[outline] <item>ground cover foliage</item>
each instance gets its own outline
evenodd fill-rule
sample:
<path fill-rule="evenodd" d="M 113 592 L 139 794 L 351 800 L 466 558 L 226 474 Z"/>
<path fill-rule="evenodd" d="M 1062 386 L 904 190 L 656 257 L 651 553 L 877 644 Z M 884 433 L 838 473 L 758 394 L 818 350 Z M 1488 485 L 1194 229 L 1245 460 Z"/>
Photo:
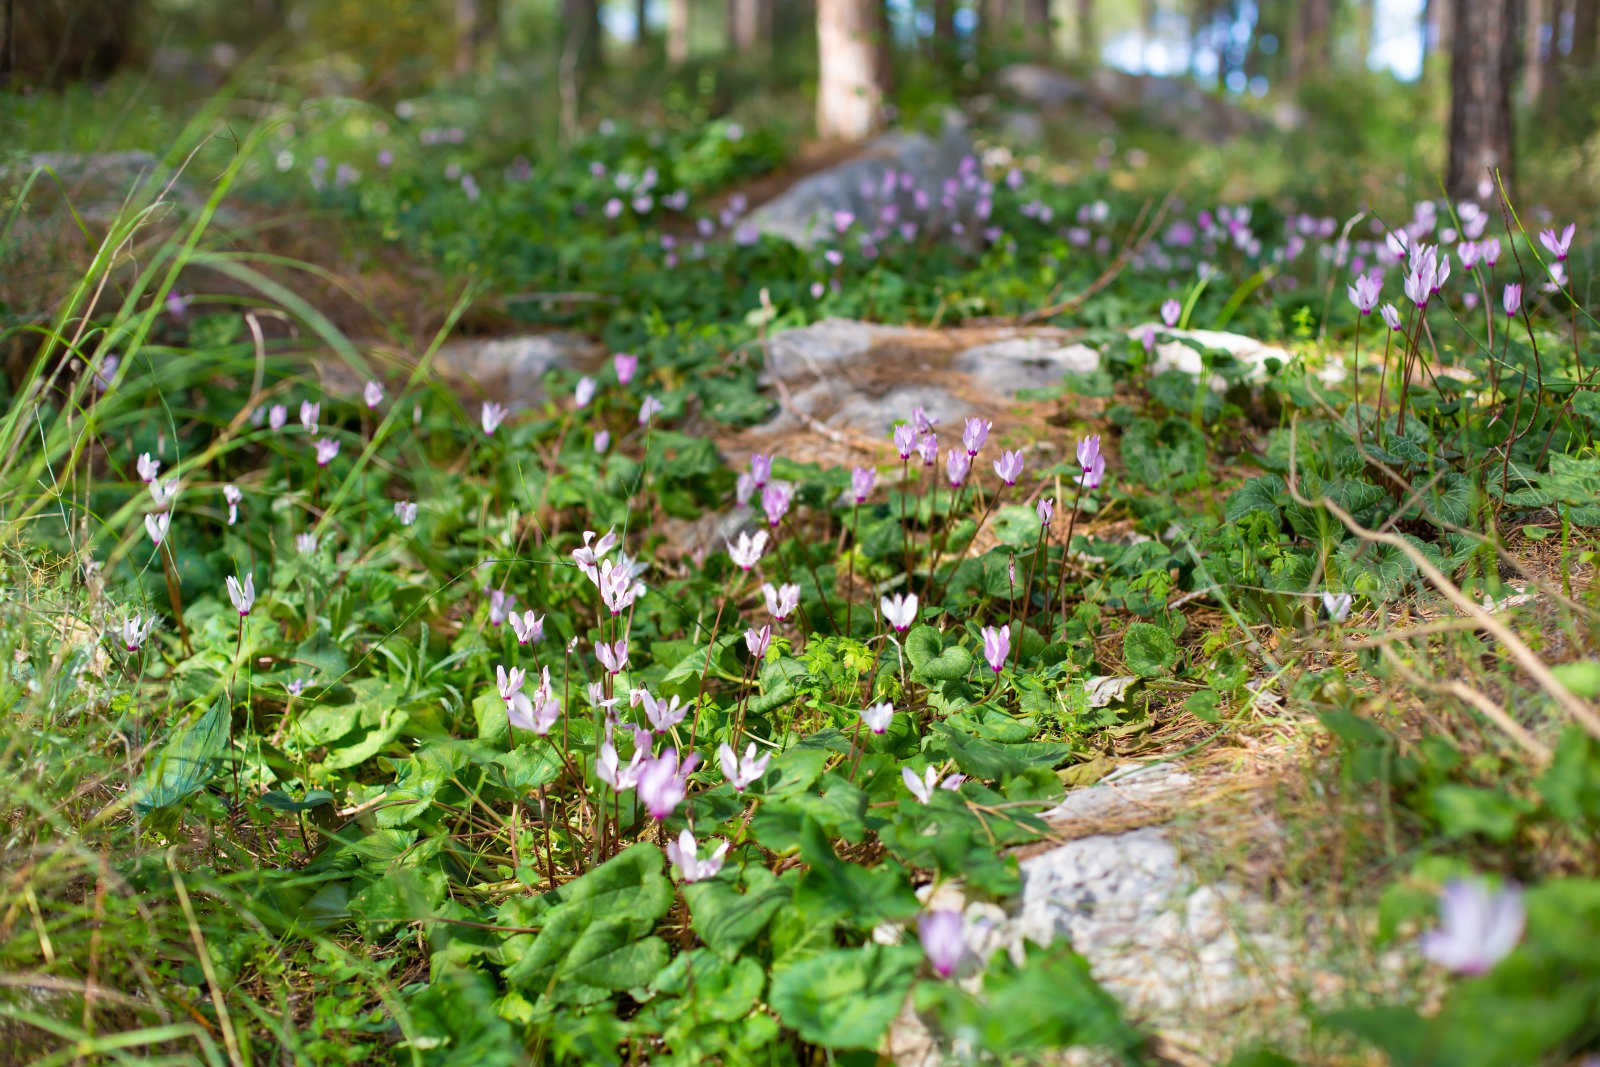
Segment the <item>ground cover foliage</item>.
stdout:
<path fill-rule="evenodd" d="M 918 890 L 958 879 L 971 896 L 1005 902 L 1020 886 L 1012 847 L 1048 838 L 1041 811 L 1175 723 L 1197 741 L 1166 757 L 1290 727 L 1308 737 L 1303 802 L 1279 813 L 1302 847 L 1273 879 L 1282 898 L 1330 902 L 1355 966 L 1335 993 L 1297 1003 L 1296 1025 L 1252 1030 L 1236 1062 L 1565 1063 L 1600 1043 L 1600 891 L 1593 845 L 1600 802 L 1593 532 L 1599 482 L 1591 229 L 1521 215 L 1491 187 L 1476 204 L 1410 203 L 1347 224 L 1352 207 L 1120 194 L 1109 173 L 1068 183 L 995 152 L 964 167 L 956 192 L 989 204 L 967 241 L 931 234 L 914 214 L 843 221 L 812 251 L 748 232 L 736 188 L 789 158 L 784 129 L 708 120 L 661 132 L 608 123 L 557 158 L 517 161 L 416 108 L 285 134 L 269 124 L 240 139 L 207 204 L 131 264 L 121 254 L 159 213 L 124 210 L 52 318 L 12 322 L 30 350 L 1 420 L 6 735 L 0 1032 L 21 1060 L 870 1063 L 908 998 L 963 1059 L 1022 1063 L 1075 1044 L 1141 1063 L 1159 1052 L 1065 943 L 979 958 Z M 757 379 L 763 337 L 831 314 L 927 324 L 1051 308 L 1103 352 L 1102 368 L 1059 387 L 1097 412 L 1041 437 L 1006 424 L 933 425 L 907 410 L 882 464 L 835 470 L 789 456 L 720 456 L 714 437 L 773 414 Z M 243 174 L 257 201 L 314 204 L 451 278 L 462 298 L 411 368 L 380 365 L 248 255 L 207 244 L 211 213 Z M 433 353 L 475 299 L 529 323 L 594 330 L 611 359 L 550 376 L 548 403 L 514 413 L 445 391 L 427 374 Z M 1201 375 L 1152 368 L 1178 327 L 1228 328 L 1284 341 L 1297 355 L 1263 373 L 1197 344 Z M 751 521 L 700 556 L 664 531 L 742 503 Z M 1383 354 L 1383 381 L 1324 378 L 1349 351 Z M 326 394 L 306 359 L 343 363 L 368 390 Z M 202 267 L 245 288 L 244 298 L 185 288 Z M 83 311 L 113 274 L 120 302 Z M 1089 680 L 1133 679 L 1113 700 Z"/>

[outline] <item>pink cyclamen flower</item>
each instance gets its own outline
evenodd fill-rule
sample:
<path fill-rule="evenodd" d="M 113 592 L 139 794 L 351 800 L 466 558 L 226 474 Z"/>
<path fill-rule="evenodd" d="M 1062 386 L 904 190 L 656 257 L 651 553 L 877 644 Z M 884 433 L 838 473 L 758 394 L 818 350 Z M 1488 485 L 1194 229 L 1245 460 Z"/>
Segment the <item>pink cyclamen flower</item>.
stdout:
<path fill-rule="evenodd" d="M 725 778 L 739 792 L 762 776 L 771 760 L 771 752 L 757 756 L 757 745 L 751 741 L 740 758 L 731 746 L 725 742 L 718 747 L 718 759 Z"/>
<path fill-rule="evenodd" d="M 1521 283 L 1510 283 L 1505 286 L 1503 292 L 1503 308 L 1508 319 L 1516 316 L 1521 308 L 1523 288 Z"/>
<path fill-rule="evenodd" d="M 875 485 L 876 473 L 873 468 L 865 467 L 856 467 L 852 469 L 851 482 L 851 490 L 854 501 L 858 505 L 864 502 L 870 495 Z"/>
<path fill-rule="evenodd" d="M 179 486 L 177 477 L 165 480 L 156 479 L 149 482 L 149 491 L 157 507 L 165 510 L 176 497 Z"/>
<path fill-rule="evenodd" d="M 1024 460 L 1021 451 L 1004 451 L 999 459 L 995 461 L 993 465 L 996 473 L 1008 486 L 1014 486 L 1024 467 Z"/>
<path fill-rule="evenodd" d="M 235 576 L 227 576 L 225 583 L 230 599 L 241 618 L 249 615 L 255 601 L 255 590 L 253 582 L 253 574 L 246 574 L 242 584 Z"/>
<path fill-rule="evenodd" d="M 646 592 L 646 585 L 635 576 L 643 569 L 643 564 L 634 564 L 620 553 L 618 561 L 604 560 L 599 564 L 597 584 L 603 603 L 613 616 L 619 615 L 633 605 L 636 600 Z"/>
<path fill-rule="evenodd" d="M 508 622 L 520 645 L 542 640 L 544 617 L 538 615 L 531 609 L 521 613 L 512 611 L 508 615 Z"/>
<path fill-rule="evenodd" d="M 144 523 L 147 533 L 154 545 L 159 547 L 165 539 L 170 528 L 171 517 L 170 512 L 161 512 L 154 514 L 147 514 L 144 518 Z"/>
<path fill-rule="evenodd" d="M 1048 529 L 1052 522 L 1055 506 L 1054 497 L 1041 497 L 1036 503 L 1036 511 L 1041 527 Z"/>
<path fill-rule="evenodd" d="M 326 467 L 340 451 L 340 441 L 332 438 L 320 438 L 314 442 L 317 465 Z"/>
<path fill-rule="evenodd" d="M 418 514 L 418 507 L 416 503 L 402 500 L 394 503 L 394 514 L 402 525 L 408 526 L 415 522 Z"/>
<path fill-rule="evenodd" d="M 592 447 L 594 452 L 598 454 L 603 454 L 608 450 L 611 439 L 611 434 L 606 430 L 602 429 L 595 432 L 592 439 Z"/>
<path fill-rule="evenodd" d="M 1347 592 L 1339 593 L 1324 590 L 1321 594 L 1321 602 L 1330 619 L 1336 622 L 1343 622 L 1347 617 L 1353 602 L 1353 595 Z"/>
<path fill-rule="evenodd" d="M 299 409 L 299 417 L 302 427 L 310 434 L 315 434 L 318 430 L 318 421 L 320 414 L 320 402 L 314 403 L 308 400 L 302 402 Z"/>
<path fill-rule="evenodd" d="M 927 912 L 920 916 L 918 922 L 919 939 L 931 966 L 940 978 L 950 978 L 966 951 L 963 933 L 963 921 L 960 911 L 942 909 Z"/>
<path fill-rule="evenodd" d="M 902 767 L 902 781 L 910 792 L 923 804 L 928 804 L 936 788 L 954 792 L 966 778 L 962 774 L 952 774 L 939 782 L 936 767 L 928 766 L 920 777 L 908 767 Z"/>
<path fill-rule="evenodd" d="M 1106 464 L 1100 445 L 1100 435 L 1094 434 L 1079 441 L 1076 452 L 1081 472 L 1078 481 L 1080 487 L 1093 490 L 1098 488 L 1103 477 Z"/>
<path fill-rule="evenodd" d="M 609 674 L 616 675 L 626 668 L 628 660 L 628 646 L 626 638 L 610 643 L 597 642 L 595 646 L 596 657 L 600 664 Z"/>
<path fill-rule="evenodd" d="M 183 320 L 186 316 L 192 298 L 175 290 L 170 290 L 165 299 L 165 305 L 168 315 L 177 320 Z"/>
<path fill-rule="evenodd" d="M 314 533 L 307 531 L 296 535 L 296 547 L 299 552 L 305 555 L 310 555 L 315 553 L 318 544 L 318 540 Z"/>
<path fill-rule="evenodd" d="M 508 593 L 501 589 L 490 589 L 489 594 L 489 607 L 488 620 L 491 626 L 499 626 L 506 622 L 516 600 L 515 594 Z"/>
<path fill-rule="evenodd" d="M 950 449 L 946 454 L 946 471 L 947 479 L 952 488 L 958 487 L 962 484 L 970 469 L 971 457 L 969 453 L 956 449 Z"/>
<path fill-rule="evenodd" d="M 862 710 L 860 715 L 863 722 L 873 734 L 880 735 L 884 733 L 892 719 L 894 709 L 890 702 L 880 702 Z"/>
<path fill-rule="evenodd" d="M 919 439 L 917 445 L 917 452 L 924 466 L 931 467 L 936 463 L 939 451 L 937 436 L 932 433 L 925 433 Z"/>
<path fill-rule="evenodd" d="M 616 750 L 609 737 L 600 746 L 595 767 L 595 775 L 617 792 L 633 788 L 637 784 L 639 773 L 644 761 L 649 755 L 648 747 L 636 744 L 630 763 L 622 766 Z"/>
<path fill-rule="evenodd" d="M 497 690 L 506 707 L 509 721 L 512 725 L 527 729 L 532 717 L 532 703 L 529 697 L 522 691 L 525 679 L 525 670 L 518 668 L 507 669 L 504 665 L 496 665 Z"/>
<path fill-rule="evenodd" d="M 136 469 L 141 480 L 147 483 L 153 483 L 156 479 L 162 464 L 148 453 L 141 453 L 136 461 Z"/>
<path fill-rule="evenodd" d="M 630 383 L 636 374 L 639 362 L 638 357 L 627 353 L 618 353 L 613 356 L 613 365 L 619 384 L 626 385 Z"/>
<path fill-rule="evenodd" d="M 1382 285 L 1381 277 L 1374 275 L 1358 275 L 1347 288 L 1347 293 L 1350 300 L 1362 316 L 1370 315 L 1377 305 Z"/>
<path fill-rule="evenodd" d="M 280 431 L 287 422 L 287 406 L 280 404 L 275 404 L 270 407 L 267 421 L 269 428 L 273 431 Z"/>
<path fill-rule="evenodd" d="M 1419 945 L 1422 955 L 1436 964 L 1466 975 L 1481 975 L 1510 953 L 1522 936 L 1526 917 L 1520 889 L 1513 885 L 1494 892 L 1481 880 L 1455 880 L 1444 886 L 1441 894 L 1439 927 L 1422 935 Z"/>
<path fill-rule="evenodd" d="M 655 395 L 647 395 L 641 403 L 637 420 L 638 424 L 642 426 L 648 424 L 656 414 L 660 413 L 664 409 L 664 405 Z"/>
<path fill-rule="evenodd" d="M 916 434 L 914 428 L 904 423 L 893 429 L 892 437 L 894 445 L 899 456 L 903 461 L 909 460 L 910 456 L 916 451 Z"/>
<path fill-rule="evenodd" d="M 560 717 L 560 704 L 554 694 L 548 666 L 542 669 L 541 681 L 531 697 L 525 697 L 526 709 L 520 701 L 514 708 L 508 703 L 508 716 L 512 726 L 531 731 L 540 736 L 545 736 Z"/>
<path fill-rule="evenodd" d="M 753 659 L 760 660 L 764 658 L 770 644 L 771 636 L 771 624 L 764 624 L 758 629 L 753 627 L 747 628 L 744 637 L 747 648 Z"/>
<path fill-rule="evenodd" d="M 670 816 L 686 795 L 688 775 L 700 761 L 697 753 L 680 762 L 676 749 L 668 749 L 661 756 L 645 760 L 640 769 L 636 787 L 639 798 L 654 819 L 661 821 Z"/>
<path fill-rule="evenodd" d="M 1497 237 L 1487 237 L 1478 242 L 1479 255 L 1484 263 L 1492 268 L 1497 264 L 1501 254 L 1501 245 Z"/>
<path fill-rule="evenodd" d="M 143 617 L 135 613 L 123 621 L 119 629 L 120 634 L 127 651 L 132 652 L 137 651 L 148 636 L 156 622 L 155 617 Z"/>
<path fill-rule="evenodd" d="M 776 587 L 769 583 L 764 583 L 762 587 L 766 608 L 775 621 L 782 621 L 795 611 L 798 606 L 801 588 L 796 584 L 791 583 Z"/>
<path fill-rule="evenodd" d="M 1574 223 L 1569 223 L 1558 236 L 1554 228 L 1541 231 L 1538 236 L 1541 243 L 1558 261 L 1565 260 L 1568 254 L 1575 235 L 1576 228 Z"/>
<path fill-rule="evenodd" d="M 375 409 L 382 401 L 384 397 L 384 392 L 380 383 L 374 380 L 369 380 L 365 385 L 363 392 L 364 402 L 369 409 Z"/>
<path fill-rule="evenodd" d="M 751 455 L 750 466 L 752 483 L 755 489 L 764 489 L 772 479 L 772 455 L 756 453 Z"/>
<path fill-rule="evenodd" d="M 730 556 L 742 570 L 749 571 L 758 563 L 764 553 L 769 536 L 766 530 L 758 530 L 753 537 L 748 531 L 740 531 L 736 542 L 726 542 Z"/>
<path fill-rule="evenodd" d="M 481 407 L 480 423 L 484 433 L 492 436 L 508 415 L 508 409 L 502 405 L 491 401 L 485 401 Z"/>
<path fill-rule="evenodd" d="M 892 597 L 884 596 L 881 601 L 880 606 L 884 619 L 898 632 L 905 632 L 913 623 L 917 617 L 918 601 L 915 594 L 896 594 Z"/>
<path fill-rule="evenodd" d="M 1007 660 L 1010 649 L 1010 632 L 1008 627 L 986 627 L 981 630 L 985 658 L 992 670 L 998 675 Z"/>
<path fill-rule="evenodd" d="M 583 536 L 583 546 L 572 551 L 571 555 L 575 563 L 583 574 L 592 582 L 599 584 L 598 562 L 608 554 L 618 541 L 614 530 L 609 530 L 597 540 L 594 531 L 585 530 Z"/>
<path fill-rule="evenodd" d="M 645 717 L 657 734 L 665 734 L 685 718 L 689 709 L 677 696 L 658 700 L 645 689 L 634 689 L 632 695 L 642 706 Z"/>
<path fill-rule="evenodd" d="M 1175 299 L 1168 299 L 1161 305 L 1160 315 L 1163 322 L 1169 329 L 1177 326 L 1182 310 L 1180 302 Z"/>
<path fill-rule="evenodd" d="M 927 413 L 920 405 L 913 408 L 911 422 L 916 432 L 920 435 L 932 433 L 938 420 Z"/>
<path fill-rule="evenodd" d="M 761 504 L 771 527 L 777 527 L 789 509 L 793 499 L 793 487 L 786 483 L 774 481 L 768 484 L 761 490 Z"/>
<path fill-rule="evenodd" d="M 579 408 L 586 407 L 594 397 L 596 390 L 596 384 L 593 378 L 586 376 L 580 378 L 576 385 L 574 393 L 575 404 Z"/>
<path fill-rule="evenodd" d="M 228 525 L 232 526 L 238 521 L 238 507 L 242 500 L 242 492 L 234 484 L 224 484 L 222 490 L 228 509 Z"/>
<path fill-rule="evenodd" d="M 1387 327 L 1392 331 L 1400 331 L 1402 327 L 1402 322 L 1398 311 L 1392 303 L 1384 303 L 1380 309 L 1380 314 Z"/>
<path fill-rule="evenodd" d="M 985 442 L 992 424 L 990 420 L 974 416 L 967 419 L 963 434 L 963 444 L 969 457 L 975 457 Z"/>
<path fill-rule="evenodd" d="M 728 842 L 722 841 L 710 856 L 704 860 L 698 859 L 698 845 L 691 831 L 686 827 L 675 841 L 670 841 L 663 847 L 669 862 L 678 867 L 682 880 L 687 884 L 713 877 L 721 870 L 725 855 L 729 847 Z"/>

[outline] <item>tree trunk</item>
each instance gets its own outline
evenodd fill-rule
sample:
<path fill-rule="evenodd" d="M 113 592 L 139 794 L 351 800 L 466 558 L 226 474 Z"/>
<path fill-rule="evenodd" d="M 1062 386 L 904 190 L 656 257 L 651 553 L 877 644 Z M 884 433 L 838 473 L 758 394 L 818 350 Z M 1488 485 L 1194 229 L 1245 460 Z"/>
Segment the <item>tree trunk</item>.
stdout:
<path fill-rule="evenodd" d="M 667 13 L 667 32 L 666 53 L 669 63 L 682 64 L 688 60 L 690 52 L 690 25 L 691 7 L 690 0 L 668 0 Z"/>
<path fill-rule="evenodd" d="M 979 31 L 985 47 L 990 51 L 1003 47 L 1009 42 L 1011 9 L 1010 0 L 979 0 L 981 6 Z"/>
<path fill-rule="evenodd" d="M 1047 54 L 1051 51 L 1051 0 L 1025 0 L 1024 5 L 1026 26 L 1034 50 Z"/>
<path fill-rule="evenodd" d="M 1376 18 L 1376 0 L 1361 0 L 1357 16 L 1357 51 L 1358 69 L 1365 71 L 1370 63 Z"/>
<path fill-rule="evenodd" d="M 634 6 L 635 28 L 634 46 L 642 50 L 647 44 L 649 39 L 648 18 L 648 0 L 635 0 Z"/>
<path fill-rule="evenodd" d="M 1301 15 L 1304 26 L 1304 73 L 1315 76 L 1325 76 L 1331 68 L 1332 32 L 1332 0 L 1302 0 Z"/>
<path fill-rule="evenodd" d="M 1451 105 L 1446 189 L 1454 197 L 1476 197 L 1480 182 L 1492 179 L 1497 170 L 1507 190 L 1511 190 L 1513 169 L 1510 93 L 1520 43 L 1515 32 L 1513 0 L 1452 0 Z"/>
<path fill-rule="evenodd" d="M 933 20 L 934 24 L 933 49 L 936 61 L 942 64 L 952 61 L 956 51 L 955 13 L 956 9 L 955 0 L 933 0 Z"/>
<path fill-rule="evenodd" d="M 763 0 L 728 0 L 728 35 L 731 48 L 737 52 L 746 53 L 761 46 L 766 38 L 765 27 L 768 20 Z"/>
<path fill-rule="evenodd" d="M 1572 70 L 1581 74 L 1593 71 L 1600 42 L 1597 38 L 1600 33 L 1600 3 L 1595 0 L 1579 0 L 1575 6 L 1572 22 L 1572 36 L 1569 63 Z"/>
<path fill-rule="evenodd" d="M 498 36 L 500 20 L 500 0 L 455 0 L 455 15 L 457 38 L 454 72 L 458 75 L 463 75 L 480 69 L 488 48 L 492 45 Z"/>
<path fill-rule="evenodd" d="M 1440 56 L 1450 56 L 1453 63 L 1455 29 L 1458 21 L 1456 9 L 1460 0 L 1428 0 L 1425 10 L 1427 21 L 1425 32 L 1425 39 L 1431 39 L 1433 54 Z M 1493 3 L 1497 0 L 1485 0 L 1485 2 Z"/>
<path fill-rule="evenodd" d="M 1099 42 L 1094 10 L 1094 0 L 1077 0 L 1077 50 L 1080 58 L 1092 62 L 1097 59 L 1099 51 Z"/>
<path fill-rule="evenodd" d="M 596 0 L 561 0 L 562 28 L 562 44 L 558 76 L 558 88 L 563 136 L 570 139 L 577 135 L 582 98 L 600 61 L 598 7 Z"/>
<path fill-rule="evenodd" d="M 1525 0 L 1526 35 L 1526 49 L 1523 86 L 1524 100 L 1529 107 L 1538 107 L 1546 82 L 1548 54 L 1544 46 L 1544 31 L 1546 0 Z"/>
<path fill-rule="evenodd" d="M 817 30 L 819 54 L 819 81 L 817 103 L 817 126 L 820 137 L 855 140 L 868 136 L 880 122 L 884 94 L 885 70 L 879 45 L 878 0 L 817 0 Z"/>

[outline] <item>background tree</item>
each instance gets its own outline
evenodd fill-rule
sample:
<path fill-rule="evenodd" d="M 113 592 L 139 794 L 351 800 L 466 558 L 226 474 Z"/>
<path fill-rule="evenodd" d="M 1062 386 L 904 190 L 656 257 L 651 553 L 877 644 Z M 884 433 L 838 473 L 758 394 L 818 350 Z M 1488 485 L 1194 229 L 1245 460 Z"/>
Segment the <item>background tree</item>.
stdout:
<path fill-rule="evenodd" d="M 1513 157 L 1510 94 L 1521 42 L 1515 24 L 1514 0 L 1450 0 L 1453 9 L 1448 16 L 1451 26 L 1451 97 L 1446 188 L 1453 197 L 1475 196 L 1479 184 L 1498 170 L 1508 191 L 1511 185 Z"/>
<path fill-rule="evenodd" d="M 817 0 L 817 27 L 819 62 L 817 105 L 817 129 L 822 138 L 859 139 L 871 134 L 882 118 L 887 70 L 879 44 L 879 6 L 876 0 Z"/>
<path fill-rule="evenodd" d="M 681 64 L 687 61 L 690 54 L 691 0 L 667 0 L 666 53 L 669 63 Z"/>
<path fill-rule="evenodd" d="M 500 0 L 455 0 L 457 43 L 454 72 L 461 75 L 481 68 L 498 37 L 501 15 Z"/>

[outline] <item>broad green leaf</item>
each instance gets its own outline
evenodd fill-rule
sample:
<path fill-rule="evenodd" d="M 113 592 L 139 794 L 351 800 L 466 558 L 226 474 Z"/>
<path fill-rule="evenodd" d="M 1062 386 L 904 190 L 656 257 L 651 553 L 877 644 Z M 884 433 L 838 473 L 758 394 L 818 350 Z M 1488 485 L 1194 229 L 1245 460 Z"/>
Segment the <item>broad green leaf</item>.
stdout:
<path fill-rule="evenodd" d="M 1144 622 L 1135 622 L 1130 624 L 1123 641 L 1124 658 L 1130 671 L 1142 677 L 1158 677 L 1170 675 L 1177 659 L 1178 651 L 1171 635 L 1165 628 Z"/>
<path fill-rule="evenodd" d="M 172 806 L 201 789 L 215 774 L 227 750 L 229 714 L 226 698 L 218 697 L 207 710 L 178 730 L 161 750 L 147 762 L 143 775 L 135 786 L 134 809 L 141 815 Z"/>
<path fill-rule="evenodd" d="M 709 948 L 727 958 L 733 958 L 750 941 L 760 934 L 774 914 L 792 899 L 796 875 L 791 874 L 779 879 L 764 867 L 750 866 L 743 875 L 744 889 L 740 891 L 721 880 L 710 880 L 685 885 L 684 894 L 689 906 L 693 928 Z"/>
<path fill-rule="evenodd" d="M 921 951 L 908 945 L 888 946 L 871 944 L 859 949 L 835 949 L 807 959 L 774 974 L 769 1000 L 781 1019 L 806 1041 L 833 1048 L 875 1049 L 904 1001 L 921 958 Z"/>

